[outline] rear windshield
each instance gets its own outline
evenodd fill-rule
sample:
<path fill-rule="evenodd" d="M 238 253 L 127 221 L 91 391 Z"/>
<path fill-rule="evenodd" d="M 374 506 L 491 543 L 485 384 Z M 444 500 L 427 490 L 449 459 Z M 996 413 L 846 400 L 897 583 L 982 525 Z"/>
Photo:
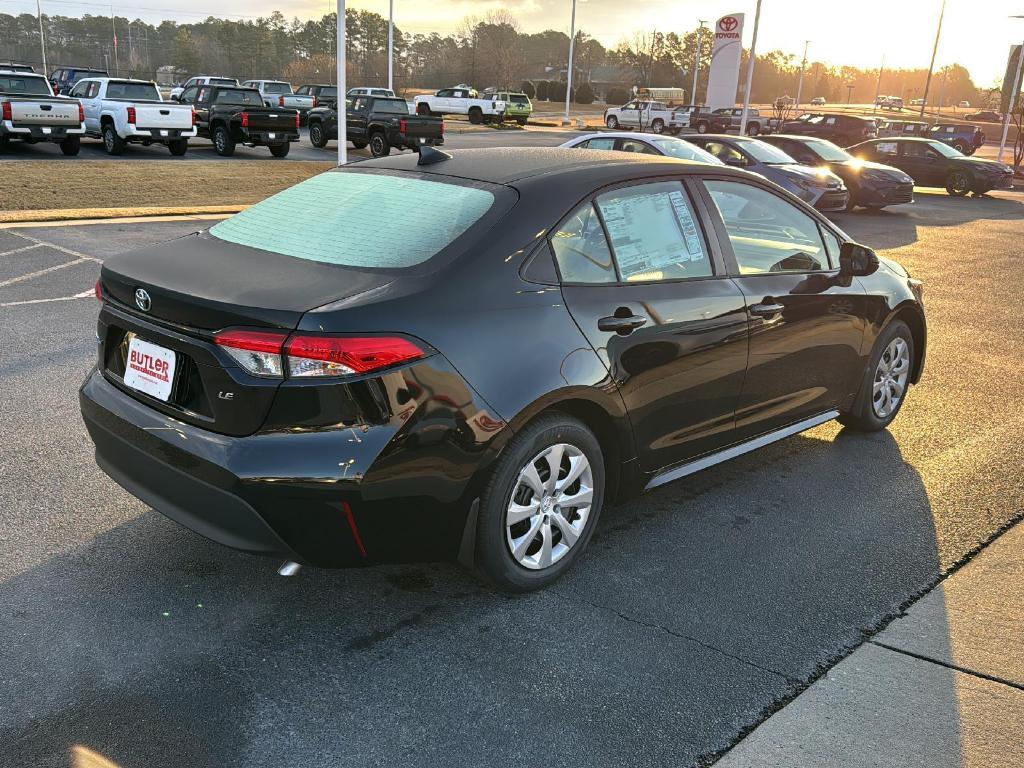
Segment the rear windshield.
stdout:
<path fill-rule="evenodd" d="M 496 202 L 494 194 L 479 187 L 432 181 L 401 175 L 337 171 L 323 173 L 286 190 L 210 228 L 210 235 L 225 241 L 308 260 L 351 267 L 394 269 L 408 268 L 424 262 L 444 249 L 484 216 Z"/>
<path fill-rule="evenodd" d="M 160 100 L 160 96 L 157 88 L 153 83 L 136 83 L 120 81 L 110 81 L 107 86 L 106 97 L 110 99 L 149 100 Z"/>
<path fill-rule="evenodd" d="M 208 84 L 211 85 L 229 85 L 227 86 L 237 85 L 237 81 L 233 79 L 227 78 L 209 78 Z"/>
<path fill-rule="evenodd" d="M 292 94 L 291 86 L 283 82 L 266 82 L 263 89 L 266 93 L 281 94 Z"/>
<path fill-rule="evenodd" d="M 509 99 L 512 103 L 521 104 L 528 104 L 529 100 L 527 96 L 523 95 L 512 94 Z"/>
<path fill-rule="evenodd" d="M 373 106 L 373 110 L 376 112 L 390 114 L 409 114 L 409 110 L 407 104 L 404 100 L 396 99 L 389 99 L 375 98 Z"/>
<path fill-rule="evenodd" d="M 0 93 L 50 96 L 51 93 L 48 87 L 46 79 L 42 77 L 25 77 L 6 75 L 0 75 Z"/>
<path fill-rule="evenodd" d="M 252 106 L 262 106 L 263 104 L 261 95 L 256 90 L 240 89 L 228 89 L 218 91 L 215 99 L 215 103 L 222 104 Z"/>
<path fill-rule="evenodd" d="M 337 87 L 323 87 L 319 89 L 318 94 L 321 97 L 328 99 L 337 97 Z"/>

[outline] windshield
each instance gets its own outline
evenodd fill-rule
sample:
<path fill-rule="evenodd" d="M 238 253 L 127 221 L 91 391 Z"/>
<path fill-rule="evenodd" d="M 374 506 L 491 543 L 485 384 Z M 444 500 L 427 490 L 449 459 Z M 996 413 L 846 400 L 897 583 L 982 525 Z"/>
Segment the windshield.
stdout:
<path fill-rule="evenodd" d="M 408 268 L 426 261 L 452 243 L 490 210 L 495 200 L 494 194 L 474 185 L 429 181 L 409 176 L 345 171 L 326 172 L 288 189 L 210 228 L 210 234 L 221 240 L 312 261 L 362 268 Z M 382 220 L 390 223 L 385 227 L 379 224 Z"/>
<path fill-rule="evenodd" d="M 409 115 L 409 110 L 405 101 L 400 99 L 392 99 L 378 98 L 374 100 L 373 109 L 376 112 L 388 114 L 398 114 Z"/>
<path fill-rule="evenodd" d="M 107 86 L 106 98 L 113 99 L 140 100 L 153 100 L 160 101 L 160 96 L 157 87 L 151 83 L 136 83 L 124 81 L 110 81 Z"/>
<path fill-rule="evenodd" d="M 666 137 L 653 140 L 654 144 L 666 155 L 675 158 L 721 165 L 725 164 L 709 152 L 686 141 L 679 139 Z"/>
<path fill-rule="evenodd" d="M 737 142 L 737 146 L 759 162 L 770 165 L 785 164 L 795 164 L 796 162 L 793 158 L 778 148 L 761 141 L 755 140 L 749 141 L 741 141 Z"/>
<path fill-rule="evenodd" d="M 0 93 L 50 96 L 51 92 L 48 86 L 46 79 L 42 77 L 27 77 L 7 75 L 0 75 Z"/>
<path fill-rule="evenodd" d="M 218 91 L 214 103 L 221 104 L 251 106 L 263 106 L 262 96 L 256 90 L 240 89 L 227 89 Z"/>
<path fill-rule="evenodd" d="M 964 157 L 965 155 L 959 151 L 939 141 L 929 141 L 928 143 L 929 147 L 945 157 L 949 158 Z"/>
<path fill-rule="evenodd" d="M 819 156 L 823 160 L 827 162 L 847 162 L 854 159 L 851 155 L 841 148 L 831 142 L 822 140 L 808 142 L 809 148 Z"/>
<path fill-rule="evenodd" d="M 266 93 L 279 94 L 293 94 L 289 84 L 282 82 L 265 82 L 263 89 Z"/>

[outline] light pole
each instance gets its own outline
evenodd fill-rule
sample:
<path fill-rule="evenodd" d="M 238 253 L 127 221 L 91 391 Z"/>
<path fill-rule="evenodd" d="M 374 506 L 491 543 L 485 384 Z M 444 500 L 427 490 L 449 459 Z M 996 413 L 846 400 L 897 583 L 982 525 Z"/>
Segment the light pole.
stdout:
<path fill-rule="evenodd" d="M 571 20 L 569 53 L 567 73 L 567 83 L 565 103 L 565 114 L 563 124 L 570 124 L 569 111 L 571 97 L 574 62 L 575 27 L 576 5 L 576 0 L 572 0 Z"/>
<path fill-rule="evenodd" d="M 393 91 L 393 69 L 394 53 L 393 49 L 394 39 L 394 31 L 393 16 L 394 0 L 389 0 L 389 17 L 388 40 L 388 89 Z"/>
<path fill-rule="evenodd" d="M 336 58 L 337 76 L 337 97 L 336 108 L 338 129 L 337 127 L 338 164 L 343 165 L 347 163 L 347 106 L 345 97 L 346 85 L 346 27 L 345 0 L 337 0 L 337 54 Z"/>
<path fill-rule="evenodd" d="M 929 90 L 938 46 L 940 38 L 946 4 L 946 0 L 943 0 L 940 12 L 930 65 L 927 76 L 920 112 L 920 117 L 924 117 L 925 110 L 927 103 Z"/>
<path fill-rule="evenodd" d="M 40 37 L 40 42 L 42 59 L 43 73 L 47 78 L 49 75 L 47 66 L 45 42 L 44 29 L 42 19 L 41 4 L 41 0 L 37 0 L 37 14 Z"/>
<path fill-rule="evenodd" d="M 878 78 L 876 84 L 876 91 L 874 103 L 874 110 L 877 111 L 879 105 L 880 87 L 884 68 L 885 56 L 884 51 L 883 53 L 879 70 Z"/>
<path fill-rule="evenodd" d="M 1018 53 L 1017 65 L 1014 78 L 1011 84 L 1011 92 L 1009 96 L 1007 112 L 1004 117 L 999 151 L 997 157 L 997 161 L 1001 162 L 1007 141 L 1008 135 L 1009 125 L 1012 118 L 1013 112 L 1017 105 L 1017 100 L 1020 89 L 1020 83 L 1022 71 L 1022 65 L 1024 65 L 1024 43 L 1022 43 Z M 1012 16 L 1009 18 L 1024 18 L 1024 16 Z"/>
<path fill-rule="evenodd" d="M 746 133 L 748 114 L 751 96 L 751 91 L 754 66 L 756 59 L 756 45 L 758 32 L 761 7 L 761 0 L 757 0 L 752 40 L 750 50 L 743 107 L 741 115 L 740 134 L 745 135 Z"/>
<path fill-rule="evenodd" d="M 697 97 L 698 77 L 700 61 L 700 55 L 702 51 L 702 47 L 703 29 L 708 20 L 699 20 L 699 25 L 696 46 L 694 57 L 693 78 L 693 82 L 691 96 L 691 101 L 695 106 L 697 103 Z"/>
<path fill-rule="evenodd" d="M 802 88 L 804 79 L 804 75 L 807 58 L 808 48 L 810 40 L 805 40 L 805 44 L 801 66 L 795 103 L 795 109 L 799 110 L 802 92 Z"/>
<path fill-rule="evenodd" d="M 113 50 L 114 60 L 115 76 L 120 77 L 118 55 L 118 44 L 115 21 L 112 3 L 110 5 L 110 15 L 113 37 Z"/>

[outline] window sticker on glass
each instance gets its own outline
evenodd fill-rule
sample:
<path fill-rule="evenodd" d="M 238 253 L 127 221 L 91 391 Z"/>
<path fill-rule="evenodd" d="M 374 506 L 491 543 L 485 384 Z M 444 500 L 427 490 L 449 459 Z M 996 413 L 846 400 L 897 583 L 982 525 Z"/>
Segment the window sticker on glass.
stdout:
<path fill-rule="evenodd" d="M 663 280 L 710 276 L 712 271 L 694 215 L 678 182 L 660 182 L 615 191 L 602 196 L 598 201 L 622 277 L 627 281 Z"/>

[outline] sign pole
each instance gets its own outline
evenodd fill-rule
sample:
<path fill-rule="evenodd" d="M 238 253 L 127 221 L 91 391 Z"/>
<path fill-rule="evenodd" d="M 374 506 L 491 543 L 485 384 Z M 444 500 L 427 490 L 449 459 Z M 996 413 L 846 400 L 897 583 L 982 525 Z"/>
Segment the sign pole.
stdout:
<path fill-rule="evenodd" d="M 940 38 L 946 4 L 946 0 L 943 0 L 940 12 L 930 65 L 927 76 L 920 112 L 921 118 L 924 118 L 925 109 L 927 104 L 929 90 L 932 77 L 935 59 Z"/>
<path fill-rule="evenodd" d="M 752 40 L 749 56 L 748 67 L 739 134 L 744 136 L 746 133 L 751 94 L 752 82 L 755 60 L 756 62 L 756 45 L 758 32 L 761 7 L 761 0 L 757 0 Z"/>
<path fill-rule="evenodd" d="M 394 0 L 389 0 L 389 17 L 388 40 L 388 89 L 394 91 L 393 87 L 394 33 L 393 14 Z"/>
<path fill-rule="evenodd" d="M 347 102 L 345 97 L 346 89 L 346 27 L 345 0 L 337 0 L 337 53 L 336 57 L 337 75 L 337 102 L 336 106 L 338 130 L 338 165 L 345 165 L 347 161 Z"/>
<path fill-rule="evenodd" d="M 805 44 L 798 83 L 798 87 L 795 102 L 795 110 L 799 111 L 802 93 L 802 88 L 804 80 L 804 74 L 806 65 L 809 42 L 809 40 L 805 40 Z"/>
<path fill-rule="evenodd" d="M 694 68 L 692 89 L 690 102 L 695 105 L 698 103 L 697 100 L 698 76 L 700 63 L 700 56 L 702 48 L 703 30 L 707 20 L 699 20 L 699 25 L 696 46 L 694 57 Z"/>
<path fill-rule="evenodd" d="M 574 60 L 575 27 L 576 5 L 576 0 L 572 0 L 570 41 L 567 74 L 567 83 L 565 105 L 565 115 L 563 124 L 570 124 L 569 113 L 572 87 Z"/>
<path fill-rule="evenodd" d="M 997 162 L 1002 162 L 1008 136 L 1009 125 L 1012 118 L 1013 112 L 1017 105 L 1017 100 L 1021 85 L 1022 64 L 1024 66 L 1024 43 L 1022 43 L 1018 53 L 1016 71 L 1011 86 L 1011 91 L 1009 97 L 1007 113 L 1004 116 L 999 150 L 997 157 Z"/>

